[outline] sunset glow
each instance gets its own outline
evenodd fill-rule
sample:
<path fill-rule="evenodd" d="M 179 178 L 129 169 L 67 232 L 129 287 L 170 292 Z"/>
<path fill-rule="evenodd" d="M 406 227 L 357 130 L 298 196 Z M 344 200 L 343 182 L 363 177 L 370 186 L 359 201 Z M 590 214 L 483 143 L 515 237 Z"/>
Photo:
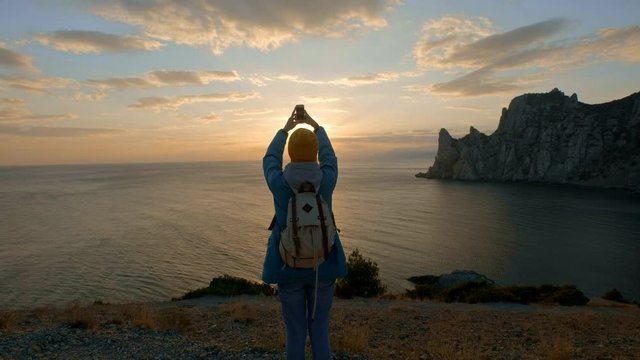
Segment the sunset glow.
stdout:
<path fill-rule="evenodd" d="M 546 92 L 556 87 L 586 103 L 607 102 L 640 90 L 640 1 L 425 1 L 366 0 L 324 1 L 130 1 L 8 1 L 2 1 L 0 15 L 0 165 L 247 160 L 259 160 L 276 130 L 283 126 L 293 107 L 300 102 L 329 133 L 341 160 L 383 160 L 429 162 L 437 145 L 437 132 L 445 126 L 456 136 L 467 133 L 470 125 L 490 134 L 496 128 L 501 111 L 513 97 L 526 92 Z"/>

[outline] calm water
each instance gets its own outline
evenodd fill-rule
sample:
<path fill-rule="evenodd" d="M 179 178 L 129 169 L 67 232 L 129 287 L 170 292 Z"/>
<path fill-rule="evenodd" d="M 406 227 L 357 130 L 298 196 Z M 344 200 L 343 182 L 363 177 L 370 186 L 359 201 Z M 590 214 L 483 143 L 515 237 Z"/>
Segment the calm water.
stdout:
<path fill-rule="evenodd" d="M 227 274 L 259 280 L 272 212 L 272 200 L 263 180 L 260 163 L 191 163 L 99 166 L 63 166 L 0 168 L 0 307 L 20 307 L 99 299 L 112 302 L 167 299 L 207 284 L 213 276 Z M 457 269 L 474 269 L 504 284 L 573 283 L 590 295 L 598 295 L 615 286 L 630 298 L 640 298 L 640 202 L 618 192 L 594 191 L 544 186 L 446 182 L 414 178 L 421 164 L 343 164 L 334 199 L 334 210 L 346 250 L 359 247 L 363 254 L 378 262 L 383 279 L 395 293 L 411 285 L 405 279 L 412 275 L 444 273 Z"/>

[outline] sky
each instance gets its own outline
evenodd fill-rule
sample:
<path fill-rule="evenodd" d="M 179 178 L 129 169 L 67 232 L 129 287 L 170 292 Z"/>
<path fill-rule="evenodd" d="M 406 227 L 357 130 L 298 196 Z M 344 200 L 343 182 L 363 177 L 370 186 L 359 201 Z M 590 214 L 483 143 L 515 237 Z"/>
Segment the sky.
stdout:
<path fill-rule="evenodd" d="M 0 0 L 0 165 L 260 160 L 276 131 L 282 127 L 296 104 L 304 104 L 309 114 L 327 130 L 339 159 L 350 161 L 395 161 L 429 165 L 437 148 L 437 133 L 445 127 L 455 136 L 464 136 L 472 126 L 490 135 L 497 127 L 502 108 L 514 97 L 524 93 L 547 92 L 556 87 L 586 103 L 602 103 L 640 91 L 640 1 L 632 0 L 441 0 L 341 0 L 319 1 L 297 0 L 115 0 L 111 1 L 71 0 Z"/>

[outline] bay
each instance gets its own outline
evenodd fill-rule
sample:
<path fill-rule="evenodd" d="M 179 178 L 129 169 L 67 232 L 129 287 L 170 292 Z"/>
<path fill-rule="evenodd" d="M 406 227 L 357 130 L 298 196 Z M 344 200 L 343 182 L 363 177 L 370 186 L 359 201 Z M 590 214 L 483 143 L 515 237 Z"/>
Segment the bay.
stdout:
<path fill-rule="evenodd" d="M 206 285 L 213 276 L 227 274 L 259 281 L 273 207 L 272 199 L 262 176 L 261 164 L 257 162 L 197 163 L 0 167 L 0 308 L 16 308 L 98 300 L 113 302 L 165 300 Z M 342 163 L 333 205 L 343 244 L 348 252 L 356 248 L 379 264 L 381 277 L 391 292 L 400 293 L 412 285 L 405 279 L 412 275 L 439 274 L 458 269 L 474 269 L 503 284 L 575 284 L 590 296 L 598 296 L 616 286 L 626 297 L 640 299 L 640 201 L 623 192 L 541 185 L 439 181 L 414 178 L 423 164 L 407 163 Z"/>

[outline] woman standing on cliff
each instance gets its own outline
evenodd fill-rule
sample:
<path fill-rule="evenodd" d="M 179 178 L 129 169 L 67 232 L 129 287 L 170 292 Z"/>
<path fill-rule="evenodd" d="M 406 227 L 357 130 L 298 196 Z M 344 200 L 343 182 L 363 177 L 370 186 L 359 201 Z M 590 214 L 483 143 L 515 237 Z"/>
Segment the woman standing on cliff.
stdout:
<path fill-rule="evenodd" d="M 305 359 L 305 344 L 308 333 L 311 341 L 314 360 L 330 359 L 329 321 L 336 278 L 345 276 L 347 272 L 346 259 L 338 236 L 336 233 L 334 245 L 326 259 L 317 268 L 317 272 L 310 268 L 294 268 L 287 266 L 281 256 L 279 249 L 282 231 L 287 225 L 287 210 L 290 198 L 294 195 L 293 189 L 298 189 L 303 183 L 311 183 L 331 210 L 333 191 L 336 185 L 338 172 L 337 159 L 325 129 L 318 125 L 305 110 L 296 108 L 282 129 L 278 130 L 270 144 L 263 159 L 263 171 L 268 186 L 273 196 L 276 215 L 273 222 L 264 263 L 262 278 L 266 283 L 277 284 L 286 331 L 286 353 L 289 360 Z M 288 151 L 291 161 L 283 170 L 283 153 L 289 132 L 301 122 L 313 126 L 314 132 L 301 127 L 289 136 Z"/>

